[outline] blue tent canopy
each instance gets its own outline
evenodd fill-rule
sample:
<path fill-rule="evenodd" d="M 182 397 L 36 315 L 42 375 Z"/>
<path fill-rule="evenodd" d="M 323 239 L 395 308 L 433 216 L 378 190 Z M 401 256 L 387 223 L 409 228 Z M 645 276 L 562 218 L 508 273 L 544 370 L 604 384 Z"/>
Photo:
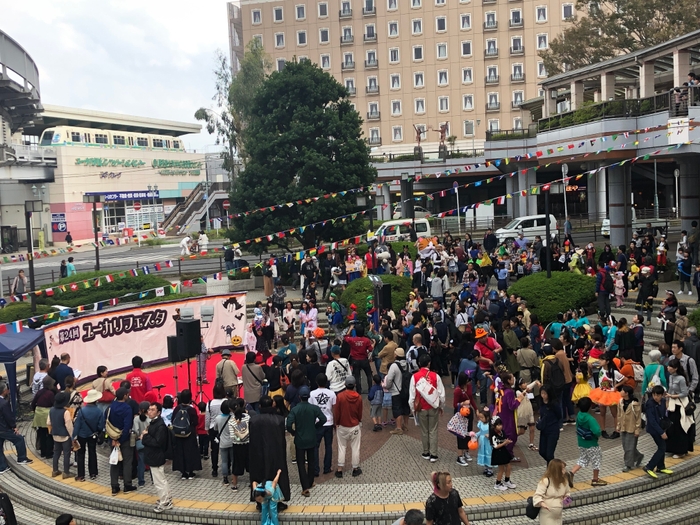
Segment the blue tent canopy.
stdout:
<path fill-rule="evenodd" d="M 33 350 L 34 346 L 39 346 L 42 358 L 48 357 L 44 334 L 43 330 L 35 330 L 26 328 L 19 333 L 10 333 L 0 334 L 0 363 L 4 364 L 7 375 L 7 379 L 10 392 L 11 405 L 14 412 L 16 412 L 17 392 L 17 386 L 16 361 L 27 353 Z"/>

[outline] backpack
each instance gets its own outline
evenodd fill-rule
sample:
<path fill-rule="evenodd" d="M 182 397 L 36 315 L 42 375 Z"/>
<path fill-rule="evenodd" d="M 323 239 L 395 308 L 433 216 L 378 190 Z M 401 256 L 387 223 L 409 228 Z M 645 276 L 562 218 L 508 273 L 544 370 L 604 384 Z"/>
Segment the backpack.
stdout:
<path fill-rule="evenodd" d="M 348 310 L 347 308 L 344 304 L 340 303 L 339 304 L 340 308 L 340 312 L 344 319 L 348 314 Z"/>
<path fill-rule="evenodd" d="M 182 438 L 186 438 L 190 436 L 191 432 L 191 425 L 189 415 L 187 409 L 182 409 L 184 410 L 179 410 L 177 414 L 173 417 L 172 422 L 172 430 L 175 437 Z"/>
<path fill-rule="evenodd" d="M 402 383 L 400 393 L 400 397 L 401 401 L 405 403 L 408 402 L 410 395 L 410 382 L 413 375 L 407 365 L 405 370 L 401 368 L 401 366 L 397 364 L 401 372 Z"/>
<path fill-rule="evenodd" d="M 603 278 L 602 286 L 605 291 L 605 292 L 612 293 L 614 292 L 614 283 L 611 275 L 610 272 L 606 271 Z"/>
<path fill-rule="evenodd" d="M 559 390 L 563 389 L 566 384 L 565 379 L 564 373 L 561 368 L 557 359 L 548 360 L 550 373 L 549 376 L 549 381 L 551 385 L 555 390 Z"/>
<path fill-rule="evenodd" d="M 644 378 L 645 371 L 644 366 L 636 363 L 631 365 L 634 372 L 634 378 L 635 382 L 639 383 L 643 382 Z"/>
<path fill-rule="evenodd" d="M 231 418 L 229 425 L 229 430 L 231 434 L 232 438 L 234 442 L 243 443 L 247 443 L 249 440 L 249 420 L 243 418 L 240 420 L 234 419 L 236 418 Z"/>

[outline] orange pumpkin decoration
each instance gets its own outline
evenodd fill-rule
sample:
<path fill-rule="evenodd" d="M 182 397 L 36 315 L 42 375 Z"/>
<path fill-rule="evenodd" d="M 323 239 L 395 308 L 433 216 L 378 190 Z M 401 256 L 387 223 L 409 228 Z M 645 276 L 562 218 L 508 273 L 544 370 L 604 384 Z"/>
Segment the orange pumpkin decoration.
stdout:
<path fill-rule="evenodd" d="M 474 450 L 478 449 L 478 441 L 474 438 L 472 438 L 468 443 L 468 449 L 470 450 Z"/>
<path fill-rule="evenodd" d="M 242 339 L 240 336 L 235 335 L 233 336 L 232 336 L 230 340 L 232 345 L 237 347 L 242 345 L 243 340 Z"/>
<path fill-rule="evenodd" d="M 460 415 L 463 417 L 467 417 L 470 415 L 471 411 L 469 407 L 470 406 L 462 406 L 460 409 Z"/>

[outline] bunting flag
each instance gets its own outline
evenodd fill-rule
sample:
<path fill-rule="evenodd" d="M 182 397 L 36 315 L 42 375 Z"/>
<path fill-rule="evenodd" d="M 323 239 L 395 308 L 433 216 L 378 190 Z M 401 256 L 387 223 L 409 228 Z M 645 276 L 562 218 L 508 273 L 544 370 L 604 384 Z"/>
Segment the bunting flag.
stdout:
<path fill-rule="evenodd" d="M 156 271 L 161 271 L 162 267 L 161 263 L 157 263 L 153 265 Z"/>
<path fill-rule="evenodd" d="M 113 298 L 112 300 L 111 298 L 109 302 L 110 306 L 114 306 L 118 305 L 119 301 L 119 299 L 117 298 Z"/>
<path fill-rule="evenodd" d="M 166 260 L 164 264 L 165 264 L 165 266 L 169 268 L 173 267 L 173 264 L 171 260 Z"/>
<path fill-rule="evenodd" d="M 129 272 L 131 276 L 138 276 L 138 272 L 137 269 L 131 269 Z"/>
<path fill-rule="evenodd" d="M 156 288 L 155 293 L 155 294 L 157 297 L 161 297 L 165 296 L 165 291 L 164 287 L 163 287 Z M 176 292 L 171 292 L 174 293 Z"/>
<path fill-rule="evenodd" d="M 171 285 L 170 286 L 170 293 L 174 294 L 178 293 L 178 286 L 177 284 L 173 284 Z"/>
<path fill-rule="evenodd" d="M 15 321 L 11 323 L 12 328 L 15 333 L 19 333 L 22 332 L 23 328 L 22 322 L 20 321 Z"/>
<path fill-rule="evenodd" d="M 147 266 L 143 266 L 141 269 L 144 274 L 147 275 L 150 273 L 149 267 Z"/>
<path fill-rule="evenodd" d="M 111 275 L 108 275 L 104 276 L 106 282 L 109 283 L 110 283 L 114 281 L 114 277 Z"/>

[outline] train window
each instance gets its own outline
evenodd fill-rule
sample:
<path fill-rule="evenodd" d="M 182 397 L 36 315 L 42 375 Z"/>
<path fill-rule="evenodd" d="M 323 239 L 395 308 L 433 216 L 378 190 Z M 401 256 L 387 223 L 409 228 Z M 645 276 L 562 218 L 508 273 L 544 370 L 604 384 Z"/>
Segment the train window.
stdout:
<path fill-rule="evenodd" d="M 165 143 L 165 147 L 169 149 L 170 149 L 171 145 L 170 140 L 167 139 L 163 142 Z"/>
<path fill-rule="evenodd" d="M 137 145 L 140 146 L 144 147 L 148 147 L 148 140 L 147 138 L 143 138 L 137 137 Z"/>
<path fill-rule="evenodd" d="M 173 143 L 173 148 L 178 149 L 180 149 L 180 141 L 176 140 L 174 140 Z"/>
<path fill-rule="evenodd" d="M 80 133 L 78 132 L 72 131 L 71 134 L 71 141 L 74 142 L 82 142 L 82 138 Z"/>
<path fill-rule="evenodd" d="M 132 137 L 128 137 L 128 145 L 130 146 L 134 146 L 134 138 Z"/>
<path fill-rule="evenodd" d="M 84 142 L 89 143 L 93 142 L 92 141 L 91 138 L 91 134 L 89 133 L 85 133 L 84 136 Z"/>
<path fill-rule="evenodd" d="M 156 148 L 164 148 L 163 139 L 158 139 L 154 138 L 153 141 L 153 147 Z"/>
<path fill-rule="evenodd" d="M 51 146 L 54 133 L 54 130 L 46 130 L 42 136 L 42 138 L 40 144 L 42 146 Z"/>
<path fill-rule="evenodd" d="M 99 144 L 108 144 L 108 136 L 105 134 L 96 133 L 95 136 L 95 142 Z"/>
<path fill-rule="evenodd" d="M 114 145 L 125 145 L 125 137 L 120 135 L 114 135 L 113 137 L 113 141 Z"/>

